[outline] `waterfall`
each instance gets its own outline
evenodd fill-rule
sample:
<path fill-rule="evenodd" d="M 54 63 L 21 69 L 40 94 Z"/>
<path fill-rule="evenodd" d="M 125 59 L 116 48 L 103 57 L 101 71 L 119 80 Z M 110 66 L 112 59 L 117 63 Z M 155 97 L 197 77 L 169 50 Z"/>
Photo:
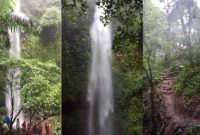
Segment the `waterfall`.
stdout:
<path fill-rule="evenodd" d="M 113 98 L 112 77 L 111 69 L 112 45 L 111 27 L 109 23 L 106 27 L 100 20 L 100 15 L 101 17 L 103 12 L 104 12 L 102 8 L 98 8 L 96 5 L 95 10 L 94 19 L 93 23 L 90 28 L 90 32 L 92 49 L 92 59 L 89 83 L 88 86 L 88 91 L 87 100 L 89 103 L 89 110 L 88 123 L 89 135 L 113 135 L 112 126 L 112 120 L 111 116 L 113 112 Z"/>
<path fill-rule="evenodd" d="M 20 72 L 20 69 L 18 68 L 9 68 L 7 74 L 7 78 L 8 76 L 9 84 L 7 85 L 6 102 L 7 114 L 10 118 L 12 110 L 13 109 L 13 118 L 17 114 L 21 107 L 20 94 L 20 79 L 18 76 Z M 9 52 L 9 56 L 15 58 L 20 58 L 21 54 L 20 34 L 20 32 L 19 27 L 14 29 L 8 29 L 9 36 L 11 45 Z M 20 12 L 20 0 L 16 0 L 15 5 L 15 6 L 11 15 L 13 18 L 17 18 L 16 17 L 27 21 L 28 19 L 26 15 Z M 23 121 L 23 113 L 21 112 L 18 117 L 21 124 Z M 13 124 L 15 125 L 15 123 Z M 15 126 L 13 127 L 15 128 Z M 14 100 L 11 100 L 12 99 Z M 13 105 L 13 108 L 12 107 Z"/>

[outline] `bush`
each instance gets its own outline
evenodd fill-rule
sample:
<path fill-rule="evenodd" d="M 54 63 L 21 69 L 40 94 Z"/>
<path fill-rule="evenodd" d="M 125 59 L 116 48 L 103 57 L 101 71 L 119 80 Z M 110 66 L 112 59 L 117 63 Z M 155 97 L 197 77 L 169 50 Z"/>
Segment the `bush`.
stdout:
<path fill-rule="evenodd" d="M 119 121 L 123 131 L 123 134 L 126 135 L 132 134 L 139 135 L 142 133 L 142 129 L 143 123 L 142 124 L 143 118 L 143 108 L 142 103 L 143 105 L 142 96 L 142 88 L 144 84 L 143 78 L 143 74 L 139 72 L 124 72 L 115 70 L 114 72 L 115 76 L 115 84 L 116 98 L 116 118 Z"/>
<path fill-rule="evenodd" d="M 187 69 L 182 70 L 176 77 L 174 81 L 174 83 L 173 88 L 176 93 L 176 94 L 180 95 L 183 91 L 184 92 L 190 96 L 192 96 L 196 94 L 200 93 L 200 84 L 199 79 L 200 81 L 200 75 L 199 70 L 195 70 L 191 68 L 187 68 Z"/>
<path fill-rule="evenodd" d="M 200 78 L 200 74 L 196 74 L 198 75 L 193 76 L 189 82 L 188 83 L 187 87 L 186 87 L 188 95 L 192 96 L 196 94 L 199 94 L 200 92 L 200 80 L 199 82 Z"/>
<path fill-rule="evenodd" d="M 185 69 L 181 71 L 176 77 L 174 81 L 174 83 L 173 87 L 176 93 L 177 94 L 181 94 L 184 90 L 187 84 L 186 85 L 187 81 L 187 80 L 190 75 L 191 73 L 192 75 L 192 70 L 190 69 Z"/>
<path fill-rule="evenodd" d="M 180 62 L 174 62 L 171 66 L 170 68 L 174 75 L 176 75 L 180 73 L 184 68 L 185 66 Z"/>
<path fill-rule="evenodd" d="M 61 123 L 59 119 L 61 118 L 59 117 L 54 120 L 53 134 L 54 135 L 61 135 Z"/>

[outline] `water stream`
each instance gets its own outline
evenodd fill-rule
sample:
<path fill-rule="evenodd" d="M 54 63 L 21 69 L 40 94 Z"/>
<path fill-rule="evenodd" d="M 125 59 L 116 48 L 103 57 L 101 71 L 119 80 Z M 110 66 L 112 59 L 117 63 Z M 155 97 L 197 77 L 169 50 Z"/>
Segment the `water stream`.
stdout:
<path fill-rule="evenodd" d="M 105 26 L 103 24 L 100 20 L 100 16 L 101 16 L 103 12 L 102 8 L 95 7 L 94 20 L 90 28 L 91 41 L 92 51 L 92 58 L 90 76 L 88 87 L 88 93 L 87 100 L 89 103 L 88 125 L 89 131 L 88 135 L 113 135 L 112 118 L 111 118 L 113 111 L 113 96 L 112 79 L 111 66 L 112 48 L 111 50 L 112 44 L 112 37 L 111 26 L 110 24 Z"/>
<path fill-rule="evenodd" d="M 20 79 L 18 76 L 20 72 L 20 69 L 18 68 L 12 68 L 8 69 L 7 75 L 9 82 L 9 83 L 7 86 L 6 102 L 7 114 L 10 118 L 12 111 L 13 113 L 13 118 L 18 113 L 21 107 L 20 94 Z M 19 28 L 14 28 L 16 29 L 10 29 L 8 30 L 11 46 L 9 52 L 9 56 L 15 58 L 20 58 L 21 56 L 21 49 L 20 36 L 20 32 Z M 28 20 L 27 16 L 24 14 L 20 12 L 20 0 L 16 0 L 15 2 L 15 6 L 12 13 L 11 14 L 12 17 L 16 17 L 24 20 Z M 21 124 L 23 121 L 23 113 L 21 112 L 18 117 Z M 12 110 L 13 108 L 13 112 Z M 12 99 L 14 100 L 11 100 Z M 15 123 L 14 124 L 15 126 Z"/>

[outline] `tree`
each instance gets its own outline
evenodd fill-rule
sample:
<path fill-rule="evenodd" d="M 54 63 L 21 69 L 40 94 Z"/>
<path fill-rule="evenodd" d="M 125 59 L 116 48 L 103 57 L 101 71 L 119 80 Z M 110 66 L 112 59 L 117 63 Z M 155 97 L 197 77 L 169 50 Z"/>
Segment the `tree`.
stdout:
<path fill-rule="evenodd" d="M 20 69 L 18 67 L 14 66 L 13 67 L 8 69 L 7 79 L 7 83 L 6 96 L 7 96 L 9 101 L 8 100 L 8 105 L 9 103 L 11 107 L 10 109 L 12 110 L 8 110 L 11 118 L 11 124 L 9 126 L 10 129 L 12 129 L 12 127 L 16 119 L 20 113 L 22 109 L 21 106 L 18 106 L 17 103 L 18 102 L 16 96 L 17 95 L 19 94 L 20 88 L 20 84 L 19 77 Z M 15 115 L 14 113 L 16 109 L 18 109 L 18 111 Z M 19 107 L 19 108 L 15 108 L 15 107 Z"/>
<path fill-rule="evenodd" d="M 155 72 L 153 71 L 158 70 L 155 65 L 158 65 L 158 61 L 155 61 L 161 57 L 162 57 L 164 51 L 161 50 L 164 49 L 165 49 L 163 43 L 164 45 L 164 39 L 163 41 L 165 35 L 164 32 L 167 28 L 167 24 L 166 17 L 163 12 L 161 12 L 158 8 L 154 7 L 151 1 L 145 0 L 144 3 L 145 3 L 144 8 L 144 54 L 144 65 L 146 76 L 148 83 L 150 91 L 151 111 L 152 132 L 152 134 L 156 134 L 158 129 L 157 127 L 156 118 L 156 109 L 155 98 L 156 94 L 155 89 L 155 85 L 157 80 L 155 80 Z"/>
<path fill-rule="evenodd" d="M 196 2 L 193 0 L 177 0 L 169 4 L 172 5 L 167 9 L 171 8 L 171 11 L 168 11 L 168 17 L 167 15 L 169 26 L 170 29 L 172 25 L 175 22 L 179 21 L 181 23 L 177 24 L 180 25 L 182 28 L 182 33 L 178 33 L 181 34 L 185 37 L 184 38 L 182 41 L 182 44 L 186 46 L 187 46 L 189 54 L 188 58 L 191 66 L 193 67 L 194 65 L 192 53 L 192 46 L 191 35 L 192 25 L 194 21 L 194 20 L 197 16 L 197 12 L 196 12 L 198 7 L 197 6 Z"/>
<path fill-rule="evenodd" d="M 30 125 L 32 123 L 32 119 L 37 115 L 37 116 L 42 117 L 42 119 L 38 124 L 50 117 L 60 115 L 61 104 L 60 93 L 60 69 L 52 62 L 48 62 L 44 63 L 36 60 L 27 60 L 26 63 L 27 64 L 24 68 L 25 70 L 23 75 L 22 73 L 22 89 L 21 98 L 22 96 L 23 109 L 24 111 L 29 113 L 29 121 Z"/>
<path fill-rule="evenodd" d="M 23 104 L 23 110 L 29 114 L 29 123 L 32 124 L 32 121 L 35 116 L 39 117 L 43 117 L 42 118 L 38 123 L 38 124 L 50 117 L 60 115 L 60 91 L 60 85 L 58 84 L 52 86 L 46 78 L 40 75 L 36 75 L 36 76 L 30 78 L 31 82 L 24 85 L 22 89 L 22 95 L 21 93 Z M 30 128 L 30 126 L 28 130 L 29 132 Z"/>
<path fill-rule="evenodd" d="M 6 69 L 15 67 L 17 69 L 21 72 L 18 77 L 22 78 L 21 79 L 21 88 L 20 86 L 22 101 L 22 107 L 18 113 L 14 116 L 13 117 L 10 127 L 11 128 L 16 119 L 21 111 L 21 110 L 26 111 L 28 111 L 30 115 L 30 124 L 32 121 L 32 119 L 36 114 L 44 118 L 43 119 L 43 120 L 48 118 L 49 117 L 57 115 L 61 114 L 60 113 L 60 70 L 53 62 L 49 62 L 43 63 L 37 60 L 31 60 L 10 58 L 8 59 L 1 59 L 0 62 L 0 67 L 6 68 Z M 11 85 L 15 85 L 13 81 L 13 79 L 9 79 L 10 86 Z M 11 97 L 11 103 L 13 100 L 12 95 Z"/>
<path fill-rule="evenodd" d="M 24 13 L 29 17 L 33 25 L 32 26 L 32 33 L 24 34 L 23 32 L 21 35 L 22 43 L 21 41 L 22 51 L 22 57 L 28 59 L 39 59 L 43 61 L 56 60 L 57 65 L 61 65 L 61 20 L 60 1 L 58 0 L 52 0 L 54 1 L 46 0 L 44 4 L 44 0 L 32 1 L 31 1 L 21 0 L 21 4 L 23 12 Z"/>

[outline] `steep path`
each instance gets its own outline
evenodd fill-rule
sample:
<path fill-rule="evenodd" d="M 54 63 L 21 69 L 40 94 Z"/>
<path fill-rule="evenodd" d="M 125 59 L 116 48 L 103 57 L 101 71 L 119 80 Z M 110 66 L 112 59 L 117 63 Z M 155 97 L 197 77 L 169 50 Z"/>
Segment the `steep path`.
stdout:
<path fill-rule="evenodd" d="M 187 126 L 199 123 L 199 122 L 185 116 L 181 113 L 180 109 L 175 106 L 176 97 L 174 92 L 172 90 L 172 79 L 169 74 L 169 71 L 167 70 L 163 70 L 160 75 L 161 75 L 162 82 L 158 84 L 156 88 L 156 91 L 161 101 L 161 105 L 162 105 L 164 109 L 164 110 L 161 112 L 165 114 L 161 114 L 166 117 L 164 118 L 167 119 L 167 124 L 166 124 L 164 129 L 163 132 L 164 135 L 172 135 L 180 130 L 180 132 L 184 130 Z M 185 135 L 185 133 L 181 133 L 181 135 Z"/>

